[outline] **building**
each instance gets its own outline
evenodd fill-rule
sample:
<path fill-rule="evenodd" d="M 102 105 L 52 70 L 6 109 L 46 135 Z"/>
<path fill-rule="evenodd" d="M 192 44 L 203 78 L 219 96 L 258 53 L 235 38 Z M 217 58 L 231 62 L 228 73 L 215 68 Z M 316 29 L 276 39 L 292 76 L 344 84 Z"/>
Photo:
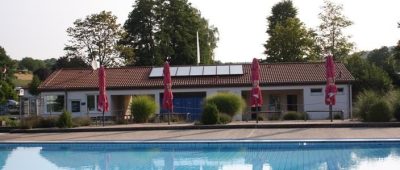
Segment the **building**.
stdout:
<path fill-rule="evenodd" d="M 328 119 L 328 107 L 324 102 L 324 90 L 326 82 L 324 62 L 317 63 L 285 63 L 261 64 L 261 77 L 260 86 L 262 91 L 264 102 L 262 110 L 285 112 L 290 111 L 307 112 L 310 119 Z M 251 88 L 250 71 L 251 64 L 232 64 L 234 65 L 202 66 L 187 66 L 171 67 L 172 85 L 174 96 L 174 113 L 190 113 L 191 119 L 199 119 L 202 111 L 201 106 L 204 98 L 219 92 L 231 92 L 240 95 L 248 101 Z M 97 72 L 89 69 L 63 69 L 53 72 L 39 87 L 43 106 L 41 110 L 42 114 L 60 114 L 64 107 L 75 116 L 100 114 L 97 110 L 98 80 Z M 130 115 L 129 104 L 133 96 L 142 95 L 151 95 L 160 106 L 162 100 L 163 90 L 162 67 L 126 67 L 124 68 L 114 68 L 106 69 L 107 92 L 110 106 L 110 111 L 105 114 L 111 116 L 117 116 Z M 338 89 L 337 102 L 333 109 L 343 111 L 345 119 L 350 117 L 352 108 L 351 83 L 354 79 L 343 63 L 336 63 L 336 82 Z M 238 115 L 235 119 L 241 119 L 246 116 Z M 156 112 L 163 114 L 164 110 L 160 109 Z"/>

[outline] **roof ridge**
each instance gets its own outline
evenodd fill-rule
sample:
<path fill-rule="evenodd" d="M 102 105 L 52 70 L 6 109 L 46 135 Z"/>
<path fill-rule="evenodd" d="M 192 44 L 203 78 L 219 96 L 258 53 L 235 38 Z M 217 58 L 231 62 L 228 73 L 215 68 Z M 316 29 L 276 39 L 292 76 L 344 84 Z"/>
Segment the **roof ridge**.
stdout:
<path fill-rule="evenodd" d="M 64 69 L 62 68 L 58 70 L 57 70 L 55 74 L 54 72 L 54 75 L 47 81 L 46 81 L 44 85 L 47 86 L 56 76 L 57 78 L 57 75 Z"/>

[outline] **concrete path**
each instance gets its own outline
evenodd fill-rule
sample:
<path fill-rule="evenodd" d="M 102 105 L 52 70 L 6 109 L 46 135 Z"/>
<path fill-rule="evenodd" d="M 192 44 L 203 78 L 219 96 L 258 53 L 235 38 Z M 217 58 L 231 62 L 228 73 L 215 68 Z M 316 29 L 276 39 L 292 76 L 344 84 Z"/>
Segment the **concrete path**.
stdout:
<path fill-rule="evenodd" d="M 390 128 L 293 128 L 281 129 L 277 128 L 271 129 L 213 129 L 191 130 L 166 130 L 128 131 L 106 132 L 82 132 L 60 133 L 32 133 L 28 134 L 20 133 L 0 133 L 0 142 L 13 141 L 87 141 L 92 140 L 101 141 L 136 140 L 134 141 L 171 140 L 211 140 L 234 139 L 273 139 L 271 140 L 280 139 L 400 139 L 400 128 L 394 127 Z"/>

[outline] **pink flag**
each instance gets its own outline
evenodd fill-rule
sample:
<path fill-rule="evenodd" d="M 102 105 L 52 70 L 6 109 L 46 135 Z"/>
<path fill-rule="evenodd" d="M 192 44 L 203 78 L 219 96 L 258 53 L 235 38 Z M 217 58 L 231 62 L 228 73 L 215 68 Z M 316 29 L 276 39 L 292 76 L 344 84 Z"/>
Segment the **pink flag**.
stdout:
<path fill-rule="evenodd" d="M 170 72 L 170 67 L 168 61 L 166 61 L 164 65 L 163 71 L 164 77 L 164 81 L 163 79 L 164 85 L 164 93 L 162 106 L 163 108 L 168 110 L 172 112 L 173 110 L 173 101 L 172 86 L 172 82 Z"/>
<path fill-rule="evenodd" d="M 101 66 L 98 72 L 99 88 L 99 94 L 98 105 L 98 109 L 99 111 L 103 111 L 105 112 L 109 111 L 109 107 L 107 95 L 106 90 L 106 75 L 104 66 Z"/>
<path fill-rule="evenodd" d="M 253 85 L 251 93 L 251 106 L 254 107 L 261 107 L 263 103 L 262 94 L 259 86 L 260 76 L 260 66 L 258 60 L 255 58 L 254 57 L 251 67 L 251 80 Z"/>
<path fill-rule="evenodd" d="M 327 82 L 325 90 L 325 104 L 328 105 L 335 105 L 336 103 L 336 98 L 337 88 L 335 84 L 335 64 L 333 60 L 333 56 L 329 55 L 326 58 L 325 69 L 326 67 L 326 80 Z"/>

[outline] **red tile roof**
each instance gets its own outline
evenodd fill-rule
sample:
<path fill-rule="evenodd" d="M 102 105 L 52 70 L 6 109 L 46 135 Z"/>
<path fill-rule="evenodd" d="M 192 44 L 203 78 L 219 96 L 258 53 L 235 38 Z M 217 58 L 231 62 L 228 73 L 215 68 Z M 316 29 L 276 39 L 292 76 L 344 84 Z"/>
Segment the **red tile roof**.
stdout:
<path fill-rule="evenodd" d="M 276 63 L 272 64 L 261 64 L 261 86 L 294 85 L 317 84 L 325 84 L 325 68 L 324 63 Z M 152 67 L 125 67 L 123 68 L 114 68 L 106 69 L 106 73 L 107 89 L 163 89 L 163 77 L 153 78 L 149 78 Z M 39 86 L 39 90 L 43 91 L 62 90 L 94 90 L 98 88 L 98 82 L 97 71 L 93 71 L 88 69 L 62 69 L 54 72 Z M 250 64 L 243 64 L 243 75 L 203 76 L 172 77 L 173 85 L 174 88 L 188 88 L 211 87 L 238 87 L 251 86 L 250 74 L 251 74 Z M 336 63 L 336 84 L 347 84 L 354 80 L 352 76 L 342 63 Z"/>

